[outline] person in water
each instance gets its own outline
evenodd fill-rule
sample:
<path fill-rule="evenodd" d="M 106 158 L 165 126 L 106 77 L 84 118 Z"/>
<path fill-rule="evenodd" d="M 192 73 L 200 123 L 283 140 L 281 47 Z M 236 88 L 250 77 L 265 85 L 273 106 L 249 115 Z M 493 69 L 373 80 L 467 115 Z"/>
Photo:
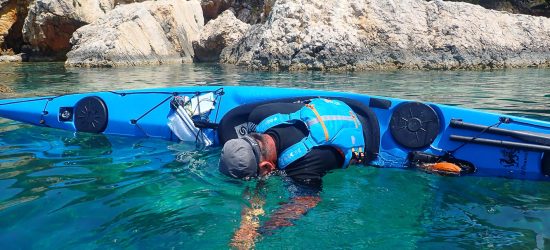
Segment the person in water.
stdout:
<path fill-rule="evenodd" d="M 260 226 L 258 216 L 264 214 L 262 207 L 264 202 L 256 196 L 251 200 L 251 206 L 243 210 L 241 225 L 233 237 L 233 246 L 246 248 L 252 246 L 255 238 L 261 234 L 270 234 L 274 229 L 292 225 L 293 221 L 299 218 L 316 205 L 320 200 L 319 194 L 322 186 L 322 177 L 331 170 L 346 167 L 350 164 L 357 162 L 364 162 L 365 156 L 364 151 L 365 141 L 362 123 L 366 119 L 358 116 L 346 103 L 341 101 L 316 98 L 304 103 L 274 103 L 257 106 L 249 115 L 249 121 L 257 125 L 256 132 L 237 139 L 229 140 L 224 144 L 220 160 L 219 169 L 222 173 L 233 178 L 244 179 L 267 176 L 277 170 L 286 179 L 291 191 L 292 200 L 281 207 L 271 215 L 270 219 Z"/>

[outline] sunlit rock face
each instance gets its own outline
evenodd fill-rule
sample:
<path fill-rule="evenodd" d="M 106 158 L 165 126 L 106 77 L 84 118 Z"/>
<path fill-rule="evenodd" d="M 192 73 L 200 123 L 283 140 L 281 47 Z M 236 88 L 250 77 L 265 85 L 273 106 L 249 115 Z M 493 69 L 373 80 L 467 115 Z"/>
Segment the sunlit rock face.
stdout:
<path fill-rule="evenodd" d="M 0 45 L 4 45 L 5 38 L 9 33 L 9 31 L 13 25 L 14 25 L 17 20 L 17 10 L 15 1 L 2 0 L 1 2 L 0 0 Z"/>
<path fill-rule="evenodd" d="M 103 16 L 114 7 L 114 0 L 35 0 L 31 5 L 22 30 L 23 35 L 25 42 L 29 44 L 35 54 L 39 54 L 45 56 L 64 58 L 65 54 L 69 51 L 70 45 L 69 41 L 74 31 L 81 27 L 94 21 Z"/>
<path fill-rule="evenodd" d="M 247 66 L 254 69 L 324 70 L 348 70 L 408 68 L 413 69 L 462 69 L 516 67 L 550 65 L 550 18 L 513 14 L 491 10 L 467 3 L 417 0 L 388 1 L 366 0 L 349 1 L 333 0 L 280 0 L 275 3 L 265 23 L 252 26 L 242 39 L 221 53 L 221 62 Z"/>
<path fill-rule="evenodd" d="M 223 49 L 241 39 L 245 32 L 249 29 L 250 25 L 243 22 L 236 18 L 232 11 L 227 10 L 215 19 L 208 22 L 202 30 L 199 39 L 193 43 L 196 61 L 205 62 L 214 62 L 219 60 L 219 56 Z"/>
<path fill-rule="evenodd" d="M 30 4 L 31 0 L 0 0 L 0 48 L 4 49 L 4 50 L 8 49 L 13 51 L 19 53 L 23 44 L 22 33 L 22 28 L 23 24 L 28 12 L 28 7 Z"/>
<path fill-rule="evenodd" d="M 162 0 L 160 1 L 150 1 L 119 6 L 94 22 L 79 29 L 75 32 L 71 40 L 73 46 L 71 51 L 67 54 L 66 66 L 97 67 L 107 67 L 127 65 L 159 64 L 170 63 L 192 62 L 194 56 L 192 42 L 198 39 L 199 33 L 204 24 L 200 1 Z"/>

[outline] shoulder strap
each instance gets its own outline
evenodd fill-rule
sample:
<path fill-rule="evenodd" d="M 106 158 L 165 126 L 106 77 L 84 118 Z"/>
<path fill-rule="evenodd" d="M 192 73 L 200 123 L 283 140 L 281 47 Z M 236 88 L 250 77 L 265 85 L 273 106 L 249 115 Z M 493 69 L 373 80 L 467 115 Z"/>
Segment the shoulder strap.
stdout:
<path fill-rule="evenodd" d="M 278 162 L 278 168 L 282 169 L 286 168 L 289 164 L 297 160 L 305 155 L 310 152 L 313 147 L 318 146 L 309 135 L 303 139 L 297 143 L 291 146 L 285 150 L 279 155 Z"/>
<path fill-rule="evenodd" d="M 288 124 L 293 122 L 294 121 L 300 120 L 301 109 L 293 113 L 287 114 L 282 114 L 280 113 L 269 116 L 260 122 L 256 127 L 256 132 L 263 133 L 269 129 L 276 126 L 283 124 Z"/>

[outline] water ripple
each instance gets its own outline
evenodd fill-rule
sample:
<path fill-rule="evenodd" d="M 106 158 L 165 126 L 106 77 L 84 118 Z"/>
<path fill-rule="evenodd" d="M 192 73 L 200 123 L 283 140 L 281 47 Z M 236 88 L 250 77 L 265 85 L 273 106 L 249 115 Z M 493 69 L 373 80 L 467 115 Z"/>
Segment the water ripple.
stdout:
<path fill-rule="evenodd" d="M 26 125 L 0 118 L 0 241 L 3 249 L 60 248 L 140 248 L 226 249 L 233 233 L 239 224 L 242 207 L 248 205 L 251 197 L 264 196 L 266 200 L 265 211 L 272 213 L 291 196 L 281 178 L 271 177 L 262 184 L 229 179 L 218 173 L 219 149 L 198 148 L 193 144 L 179 143 L 153 139 L 143 139 L 75 133 Z M 292 226 L 277 231 L 274 235 L 262 237 L 257 249 L 279 249 L 283 246 L 330 249 L 353 248 L 401 249 L 480 248 L 543 248 L 550 240 L 548 221 L 550 214 L 550 183 L 474 177 L 454 178 L 403 170 L 352 167 L 326 175 L 320 204 Z M 550 70 L 528 69 L 485 71 L 400 71 L 332 73 L 324 72 L 265 72 L 249 71 L 226 65 L 203 64 L 107 69 L 67 69 L 56 63 L 0 65 L 4 84 L 15 90 L 13 94 L 2 94 L 1 98 L 120 89 L 146 88 L 166 86 L 232 85 L 292 87 L 347 91 L 435 102 L 518 115 L 550 121 Z"/>

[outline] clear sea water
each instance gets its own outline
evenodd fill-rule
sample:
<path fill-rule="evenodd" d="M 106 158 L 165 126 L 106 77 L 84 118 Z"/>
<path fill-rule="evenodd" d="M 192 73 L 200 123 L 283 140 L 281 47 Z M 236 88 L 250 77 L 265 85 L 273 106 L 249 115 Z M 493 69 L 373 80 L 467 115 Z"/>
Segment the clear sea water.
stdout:
<path fill-rule="evenodd" d="M 218 172 L 219 149 L 196 150 L 195 145 L 158 140 L 84 134 L 35 127 L 0 118 L 0 249 L 227 249 L 233 233 L 239 226 L 241 208 L 249 203 L 244 190 L 256 188 L 256 182 L 229 181 Z M 550 183 L 482 177 L 443 177 L 410 170 L 384 169 L 355 166 L 326 175 L 320 204 L 291 226 L 259 239 L 256 249 L 550 249 Z M 488 71 L 405 71 L 342 73 L 304 72 L 298 73 L 249 71 L 235 67 L 210 64 L 104 69 L 66 69 L 59 63 L 0 64 L 0 83 L 15 90 L 13 94 L 0 94 L 0 98 L 57 94 L 103 90 L 200 85 L 259 85 L 348 91 L 450 104 L 522 116 L 550 121 L 550 69 L 523 69 Z M 287 200 L 289 195 L 280 178 L 271 176 L 263 189 L 268 214 Z"/>

